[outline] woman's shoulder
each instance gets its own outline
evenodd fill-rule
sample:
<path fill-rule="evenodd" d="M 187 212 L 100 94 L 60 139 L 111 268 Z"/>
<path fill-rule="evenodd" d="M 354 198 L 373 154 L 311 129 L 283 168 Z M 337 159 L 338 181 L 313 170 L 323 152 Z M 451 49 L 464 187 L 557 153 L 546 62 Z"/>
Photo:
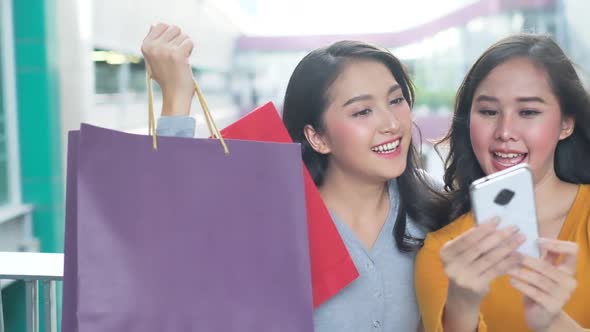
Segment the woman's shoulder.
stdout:
<path fill-rule="evenodd" d="M 577 193 L 573 203 L 569 209 L 568 214 L 567 220 L 575 220 L 575 223 L 570 222 L 563 226 L 566 228 L 571 228 L 574 224 L 578 228 L 586 228 L 587 226 L 590 231 L 590 184 L 580 184 Z"/>
<path fill-rule="evenodd" d="M 571 216 L 575 221 L 575 227 L 571 229 L 573 232 L 574 228 L 578 231 L 587 232 L 588 236 L 590 236 L 590 184 L 582 184 L 579 189 L 578 193 L 570 212 Z"/>
<path fill-rule="evenodd" d="M 425 240 L 425 246 L 427 245 L 442 246 L 447 242 L 457 237 L 470 229 L 474 227 L 475 223 L 473 215 L 470 211 L 454 220 L 450 223 L 437 231 L 431 232 L 428 234 Z"/>
<path fill-rule="evenodd" d="M 590 217 L 590 184 L 582 184 L 580 187 L 577 199 L 578 199 L 582 202 L 579 206 L 586 210 Z"/>

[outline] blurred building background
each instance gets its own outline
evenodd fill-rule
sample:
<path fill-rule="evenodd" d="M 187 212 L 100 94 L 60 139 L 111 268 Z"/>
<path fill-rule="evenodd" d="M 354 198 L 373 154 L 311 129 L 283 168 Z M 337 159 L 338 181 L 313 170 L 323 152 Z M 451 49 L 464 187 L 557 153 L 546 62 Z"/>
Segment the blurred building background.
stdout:
<path fill-rule="evenodd" d="M 581 76 L 588 82 L 590 65 L 590 27 L 585 21 L 590 5 L 587 0 L 463 0 L 365 1 L 346 4 L 341 1 L 215 0 L 0 0 L 0 251 L 30 251 L 63 252 L 66 133 L 84 122 L 125 131 L 147 133 L 147 101 L 144 64 L 139 47 L 151 24 L 161 21 L 178 25 L 195 40 L 196 48 L 190 62 L 221 128 L 258 105 L 271 101 L 280 109 L 288 79 L 297 62 L 310 50 L 340 39 L 356 39 L 374 42 L 390 49 L 407 65 L 418 89 L 415 118 L 423 137 L 423 156 L 429 171 L 436 177 L 442 177 L 442 165 L 430 142 L 442 136 L 448 127 L 454 94 L 467 70 L 479 54 L 496 40 L 514 32 L 531 31 L 551 34 L 579 66 Z M 1 287 L 8 332 L 24 330 L 23 288 L 21 284 L 3 282 Z M 208 134 L 195 103 L 193 113 L 197 120 L 199 137 Z M 161 101 L 156 90 L 156 106 Z"/>

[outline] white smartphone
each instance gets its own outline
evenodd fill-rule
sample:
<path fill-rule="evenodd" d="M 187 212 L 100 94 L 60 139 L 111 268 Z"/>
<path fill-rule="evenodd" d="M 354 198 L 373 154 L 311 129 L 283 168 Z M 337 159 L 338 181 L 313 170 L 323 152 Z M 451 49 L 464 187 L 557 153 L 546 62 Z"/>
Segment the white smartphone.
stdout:
<path fill-rule="evenodd" d="M 473 212 L 477 223 L 483 223 L 495 217 L 500 219 L 499 229 L 515 224 L 526 238 L 526 242 L 522 244 L 518 251 L 524 254 L 539 258 L 539 251 L 537 243 L 538 236 L 538 227 L 532 173 L 527 164 L 520 164 L 474 181 L 470 187 L 470 194 Z"/>

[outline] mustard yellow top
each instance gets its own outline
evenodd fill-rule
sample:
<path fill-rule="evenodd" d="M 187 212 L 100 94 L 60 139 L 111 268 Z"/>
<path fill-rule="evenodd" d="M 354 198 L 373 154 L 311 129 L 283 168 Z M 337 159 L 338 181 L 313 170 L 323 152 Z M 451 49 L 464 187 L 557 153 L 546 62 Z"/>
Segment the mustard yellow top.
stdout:
<path fill-rule="evenodd" d="M 424 326 L 426 332 L 443 331 L 442 322 L 442 315 L 447 296 L 448 280 L 443 269 L 439 254 L 440 249 L 445 243 L 472 228 L 475 225 L 473 215 L 469 213 L 462 216 L 447 226 L 428 235 L 422 248 L 417 255 L 415 271 L 415 283 L 418 302 Z M 576 277 L 578 283 L 577 288 L 564 308 L 566 313 L 585 329 L 590 328 L 590 185 L 581 185 L 576 197 L 559 234 L 558 239 L 575 242 L 579 245 L 579 252 Z M 483 300 L 480 307 L 480 319 L 478 332 L 496 332 L 529 331 L 524 318 L 522 294 L 512 287 L 508 276 L 502 276 L 492 282 L 489 293 Z"/>

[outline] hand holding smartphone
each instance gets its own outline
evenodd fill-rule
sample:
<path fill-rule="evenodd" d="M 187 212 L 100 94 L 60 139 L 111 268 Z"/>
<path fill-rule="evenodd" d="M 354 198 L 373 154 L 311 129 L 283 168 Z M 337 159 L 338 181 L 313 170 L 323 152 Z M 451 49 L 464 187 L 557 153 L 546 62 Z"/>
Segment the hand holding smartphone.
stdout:
<path fill-rule="evenodd" d="M 499 218 L 500 223 L 498 228 L 503 228 L 513 225 L 517 226 L 522 234 L 526 237 L 526 242 L 517 250 L 521 253 L 537 258 L 539 257 L 539 250 L 536 242 L 539 236 L 532 174 L 527 164 L 521 164 L 474 181 L 470 188 L 470 196 L 475 219 L 477 223 L 485 222 L 495 217 Z"/>

